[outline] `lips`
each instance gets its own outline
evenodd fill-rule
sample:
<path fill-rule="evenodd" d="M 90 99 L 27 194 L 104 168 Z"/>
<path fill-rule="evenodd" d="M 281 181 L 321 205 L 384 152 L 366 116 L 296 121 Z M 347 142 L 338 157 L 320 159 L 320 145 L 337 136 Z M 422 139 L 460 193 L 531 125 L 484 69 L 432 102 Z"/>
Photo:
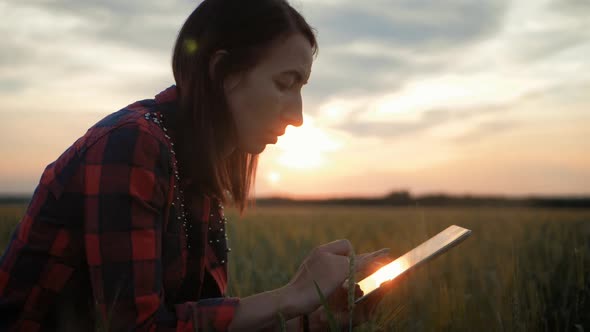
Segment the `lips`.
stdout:
<path fill-rule="evenodd" d="M 274 135 L 278 137 L 282 136 L 282 134 L 283 136 L 285 132 L 284 130 L 282 131 L 270 132 Z"/>
<path fill-rule="evenodd" d="M 275 131 L 269 131 L 267 135 L 267 139 L 269 142 L 274 144 L 275 143 L 278 141 L 278 137 L 282 136 L 284 134 L 284 130 L 283 132 Z"/>

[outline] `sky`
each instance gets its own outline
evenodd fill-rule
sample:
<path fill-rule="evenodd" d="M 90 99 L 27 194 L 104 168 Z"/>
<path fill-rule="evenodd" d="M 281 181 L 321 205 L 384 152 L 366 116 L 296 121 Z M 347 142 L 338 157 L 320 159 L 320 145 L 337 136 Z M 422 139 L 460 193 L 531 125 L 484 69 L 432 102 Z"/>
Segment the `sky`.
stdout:
<path fill-rule="evenodd" d="M 257 196 L 279 195 L 296 197 L 377 196 L 404 189 L 416 194 L 436 193 L 516 196 L 529 195 L 590 195 L 590 1 L 584 0 L 299 0 L 290 2 L 316 30 L 320 51 L 313 65 L 310 81 L 303 91 L 305 121 L 301 128 L 290 127 L 276 145 L 269 145 L 261 155 L 255 190 Z M 173 83 L 170 60 L 177 32 L 199 1 L 111 0 L 0 0 L 0 114 L 4 120 L 0 124 L 0 193 L 32 193 L 43 170 L 92 125 L 105 116 L 137 100 L 150 98 Z"/>

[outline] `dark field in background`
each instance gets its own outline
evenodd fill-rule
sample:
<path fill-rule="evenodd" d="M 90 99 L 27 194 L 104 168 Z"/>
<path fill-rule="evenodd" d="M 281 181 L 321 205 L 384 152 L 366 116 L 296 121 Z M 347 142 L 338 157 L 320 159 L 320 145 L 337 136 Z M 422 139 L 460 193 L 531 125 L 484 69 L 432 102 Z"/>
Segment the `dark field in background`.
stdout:
<path fill-rule="evenodd" d="M 394 259 L 453 223 L 473 230 L 472 236 L 465 242 L 414 272 L 402 283 L 396 285 L 382 303 L 375 321 L 356 330 L 361 331 L 383 330 L 388 331 L 577 331 L 590 330 L 590 209 L 554 209 L 503 207 L 486 208 L 356 207 L 307 206 L 303 207 L 261 207 L 251 210 L 241 219 L 229 211 L 230 275 L 230 296 L 244 296 L 282 286 L 289 280 L 303 259 L 314 246 L 341 238 L 349 238 L 358 254 L 388 246 Z M 12 229 L 24 212 L 24 205 L 0 205 L 0 251 L 4 250 Z"/>

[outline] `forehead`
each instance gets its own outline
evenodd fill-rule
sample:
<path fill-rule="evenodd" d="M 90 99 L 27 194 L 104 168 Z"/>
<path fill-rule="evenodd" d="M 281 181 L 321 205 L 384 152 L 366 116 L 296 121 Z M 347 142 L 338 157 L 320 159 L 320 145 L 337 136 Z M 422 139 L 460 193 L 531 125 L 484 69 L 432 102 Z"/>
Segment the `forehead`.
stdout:
<path fill-rule="evenodd" d="M 309 41 L 301 34 L 295 34 L 283 39 L 282 39 L 274 43 L 267 51 L 264 58 L 260 61 L 259 65 L 263 70 L 278 71 L 293 69 L 299 70 L 308 75 L 311 70 L 311 66 L 313 61 L 313 50 Z"/>

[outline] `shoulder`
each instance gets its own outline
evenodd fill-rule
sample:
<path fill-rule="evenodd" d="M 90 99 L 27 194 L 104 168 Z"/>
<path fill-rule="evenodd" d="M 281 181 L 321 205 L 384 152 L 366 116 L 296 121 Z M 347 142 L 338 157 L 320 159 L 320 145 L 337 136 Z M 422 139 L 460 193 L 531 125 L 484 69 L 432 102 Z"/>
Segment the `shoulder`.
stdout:
<path fill-rule="evenodd" d="M 91 127 L 83 137 L 77 142 L 79 151 L 83 152 L 95 145 L 101 141 L 110 141 L 119 145 L 125 145 L 141 143 L 161 144 L 166 145 L 167 141 L 161 128 L 155 123 L 149 120 L 146 115 L 156 111 L 156 102 L 152 99 L 146 99 L 131 104 L 118 111 L 107 116 Z"/>
<path fill-rule="evenodd" d="M 145 170 L 159 177 L 167 178 L 172 172 L 172 163 L 174 159 L 171 146 L 166 134 L 160 126 L 153 120 L 152 116 L 156 110 L 154 100 L 144 100 L 132 104 L 104 118 L 91 128 L 77 150 L 81 161 L 87 166 L 98 167 L 103 171 L 107 170 L 121 172 L 120 174 Z"/>
<path fill-rule="evenodd" d="M 54 188 L 55 193 L 59 194 L 66 184 L 81 171 L 87 172 L 97 166 L 110 164 L 115 166 L 136 167 L 155 170 L 163 175 L 171 172 L 170 168 L 172 157 L 171 147 L 162 129 L 153 121 L 146 118 L 146 114 L 156 112 L 157 104 L 154 99 L 137 101 L 107 116 L 88 129 L 86 133 L 75 142 L 54 161 L 45 168 L 40 180 L 40 185 Z"/>

